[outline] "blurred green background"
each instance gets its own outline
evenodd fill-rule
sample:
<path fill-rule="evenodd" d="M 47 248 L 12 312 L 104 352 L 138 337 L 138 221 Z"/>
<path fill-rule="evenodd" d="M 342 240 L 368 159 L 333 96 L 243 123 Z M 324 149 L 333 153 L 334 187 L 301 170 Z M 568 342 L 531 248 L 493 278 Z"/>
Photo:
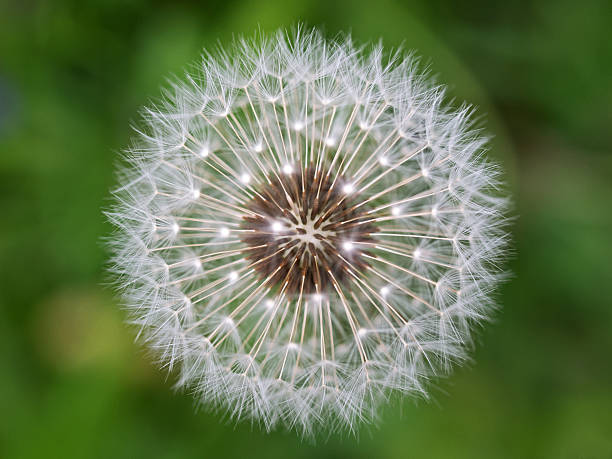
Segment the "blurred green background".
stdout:
<path fill-rule="evenodd" d="M 609 0 L 463 1 L 424 0 L 420 2 L 307 0 L 217 0 L 200 4 L 137 0 L 1 0 L 0 13 L 0 458 L 192 458 L 209 457 L 288 458 L 612 458 L 612 293 L 612 185 L 612 4 Z M 327 35 L 350 30 L 359 41 L 383 39 L 387 46 L 402 44 L 420 53 L 441 82 L 450 84 L 450 96 L 477 104 L 494 139 L 491 154 L 503 164 L 515 200 L 514 257 L 508 264 L 515 276 L 499 291 L 503 309 L 480 333 L 473 362 L 433 387 L 433 401 L 388 406 L 378 427 L 363 427 L 357 439 L 333 436 L 316 444 L 303 442 L 290 433 L 264 434 L 248 425 L 229 424 L 213 413 L 195 410 L 190 395 L 172 393 L 172 378 L 152 367 L 108 289 L 103 286 L 106 252 L 99 239 L 111 230 L 100 212 L 107 203 L 119 150 L 128 143 L 138 108 L 156 94 L 170 73 L 178 73 L 207 46 L 230 40 L 232 35 L 289 26 L 299 21 L 322 27 Z"/>

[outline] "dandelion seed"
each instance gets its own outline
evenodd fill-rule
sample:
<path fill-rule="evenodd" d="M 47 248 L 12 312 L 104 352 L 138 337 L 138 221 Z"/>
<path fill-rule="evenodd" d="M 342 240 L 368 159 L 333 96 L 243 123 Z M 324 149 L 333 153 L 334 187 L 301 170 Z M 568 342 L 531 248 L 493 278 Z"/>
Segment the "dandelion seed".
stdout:
<path fill-rule="evenodd" d="M 342 246 L 343 248 L 346 252 L 350 252 L 353 250 L 354 246 L 352 242 L 350 241 L 345 241 Z"/>
<path fill-rule="evenodd" d="M 197 270 L 201 269 L 202 268 L 202 264 L 199 258 L 194 258 L 192 262 L 192 266 Z"/>
<path fill-rule="evenodd" d="M 108 218 L 119 228 L 111 241 L 115 274 L 133 321 L 143 325 L 143 335 L 166 367 L 179 369 L 179 386 L 194 392 L 204 405 L 217 407 L 237 418 L 255 420 L 267 429 L 286 426 L 307 434 L 320 429 L 354 429 L 359 421 L 372 419 L 391 392 L 423 394 L 428 380 L 448 369 L 448 362 L 463 360 L 475 318 L 487 318 L 505 244 L 505 199 L 499 196 L 497 170 L 484 159 L 484 141 L 471 127 L 469 108 L 453 109 L 442 104 L 443 89 L 427 82 L 426 76 L 417 73 L 414 58 L 395 55 L 389 61 L 379 47 L 355 47 L 350 39 L 329 42 L 318 33 L 299 31 L 294 36 L 281 32 L 262 42 L 243 40 L 217 57 L 207 56 L 199 67 L 206 80 L 194 75 L 176 83 L 163 102 L 150 109 L 132 149 Z"/>
<path fill-rule="evenodd" d="M 354 190 L 354 185 L 350 183 L 344 185 L 343 190 L 344 193 L 349 194 L 353 192 Z"/>

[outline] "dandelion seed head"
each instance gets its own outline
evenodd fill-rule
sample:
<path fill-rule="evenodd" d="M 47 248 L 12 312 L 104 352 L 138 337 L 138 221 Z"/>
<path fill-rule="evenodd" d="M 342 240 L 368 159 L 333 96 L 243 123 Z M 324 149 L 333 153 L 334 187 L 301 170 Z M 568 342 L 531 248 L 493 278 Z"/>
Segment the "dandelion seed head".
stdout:
<path fill-rule="evenodd" d="M 142 325 L 142 335 L 166 367 L 179 369 L 179 386 L 193 392 L 204 405 L 215 407 L 239 419 L 250 419 L 269 429 L 285 426 L 307 434 L 320 429 L 354 430 L 360 421 L 371 421 L 392 392 L 425 395 L 428 380 L 449 370 L 450 363 L 464 360 L 474 323 L 486 319 L 494 304 L 490 296 L 499 279 L 506 241 L 505 219 L 506 199 L 499 195 L 498 170 L 485 159 L 483 139 L 472 128 L 469 109 L 444 106 L 443 89 L 418 72 L 414 58 L 395 54 L 389 59 L 380 47 L 355 47 L 350 39 L 330 41 L 315 31 L 290 34 L 280 31 L 275 36 L 239 40 L 223 53 L 207 55 L 199 67 L 201 75 L 189 75 L 173 84 L 164 101 L 149 109 L 127 158 L 109 217 L 118 230 L 111 240 L 113 270 L 133 322 Z"/>

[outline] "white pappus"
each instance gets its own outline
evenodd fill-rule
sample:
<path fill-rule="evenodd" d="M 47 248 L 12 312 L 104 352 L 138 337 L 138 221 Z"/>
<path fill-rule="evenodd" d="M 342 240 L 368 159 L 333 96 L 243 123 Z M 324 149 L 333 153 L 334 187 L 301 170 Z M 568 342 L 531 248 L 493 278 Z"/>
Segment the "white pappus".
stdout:
<path fill-rule="evenodd" d="M 354 430 L 360 421 L 375 419 L 380 403 L 395 393 L 426 396 L 426 382 L 433 376 L 446 374 L 452 363 L 464 360 L 473 325 L 487 318 L 494 305 L 491 294 L 500 278 L 506 238 L 504 213 L 507 201 L 499 190 L 498 169 L 484 157 L 486 139 L 472 125 L 469 106 L 454 109 L 444 104 L 444 89 L 431 83 L 417 68 L 417 60 L 399 52 L 385 54 L 381 46 L 355 46 L 349 38 L 329 40 L 316 31 L 301 31 L 237 40 L 227 49 L 208 55 L 144 112 L 143 120 L 119 174 L 120 185 L 114 192 L 115 205 L 106 213 L 117 229 L 108 242 L 113 252 L 112 273 L 134 324 L 163 365 L 179 373 L 178 386 L 191 390 L 202 403 L 238 419 L 249 419 L 269 430 L 281 426 L 307 434 L 323 429 Z"/>

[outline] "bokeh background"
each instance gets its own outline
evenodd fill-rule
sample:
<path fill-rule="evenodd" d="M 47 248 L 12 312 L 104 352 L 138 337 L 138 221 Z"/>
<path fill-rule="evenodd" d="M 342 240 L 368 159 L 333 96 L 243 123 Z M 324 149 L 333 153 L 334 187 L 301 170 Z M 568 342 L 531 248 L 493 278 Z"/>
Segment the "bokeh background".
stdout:
<path fill-rule="evenodd" d="M 5 458 L 310 458 L 612 458 L 612 3 L 608 0 L 454 1 L 224 0 L 197 3 L 135 0 L 1 0 L 0 15 L 0 457 Z M 491 154 L 503 165 L 515 202 L 513 277 L 498 293 L 503 306 L 494 323 L 480 331 L 473 362 L 434 386 L 432 402 L 407 402 L 386 408 L 379 426 L 361 428 L 357 438 L 333 436 L 313 444 L 283 432 L 266 435 L 246 424 L 229 424 L 212 412 L 195 411 L 191 396 L 172 392 L 173 378 L 151 365 L 109 289 L 103 285 L 106 253 L 100 239 L 111 230 L 100 212 L 107 203 L 118 153 L 128 142 L 137 111 L 172 73 L 178 73 L 206 47 L 232 39 L 232 35 L 293 25 L 300 20 L 320 27 L 330 36 L 349 29 L 359 41 L 383 39 L 385 45 L 416 49 L 454 98 L 475 103 L 494 137 Z"/>

